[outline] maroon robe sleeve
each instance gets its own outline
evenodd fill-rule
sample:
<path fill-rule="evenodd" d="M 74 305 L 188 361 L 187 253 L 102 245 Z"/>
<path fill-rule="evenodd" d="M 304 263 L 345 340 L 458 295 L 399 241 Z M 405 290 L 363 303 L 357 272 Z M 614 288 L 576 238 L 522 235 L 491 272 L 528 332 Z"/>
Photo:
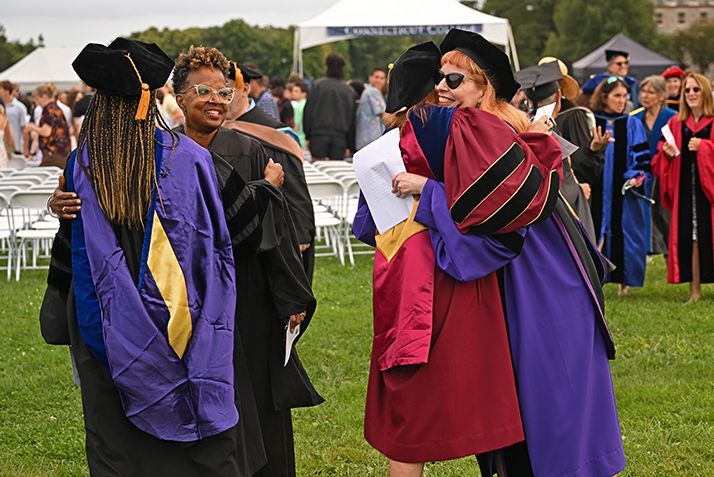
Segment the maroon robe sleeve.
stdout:
<path fill-rule="evenodd" d="M 444 170 L 447 198 L 452 217 L 462 233 L 469 231 L 485 234 L 506 233 L 548 217 L 555 205 L 562 175 L 561 151 L 556 139 L 544 134 L 534 133 L 515 134 L 513 130 L 493 114 L 473 108 L 459 108 L 454 112 L 444 158 Z"/>

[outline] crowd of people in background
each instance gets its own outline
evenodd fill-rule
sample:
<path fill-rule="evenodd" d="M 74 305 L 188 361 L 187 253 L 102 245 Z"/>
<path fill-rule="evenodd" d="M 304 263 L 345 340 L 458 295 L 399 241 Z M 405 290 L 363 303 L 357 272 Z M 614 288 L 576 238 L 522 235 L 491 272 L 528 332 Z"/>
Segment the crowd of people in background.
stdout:
<path fill-rule="evenodd" d="M 662 196 L 662 177 L 650 169 L 650 160 L 662 151 L 661 130 L 678 112 L 679 123 L 687 123 L 685 111 L 689 111 L 685 81 L 694 74 L 674 65 L 662 73 L 640 81 L 630 76 L 628 51 L 606 50 L 607 71 L 591 77 L 580 87 L 563 62 L 557 60 L 561 71 L 559 103 L 554 116 L 561 134 L 578 147 L 566 163 L 566 177 L 563 188 L 592 239 L 614 265 L 609 278 L 620 284 L 619 294 L 628 294 L 630 286 L 643 286 L 646 260 L 657 254 L 669 256 L 670 244 L 682 231 L 670 230 L 671 211 Z M 325 76 L 313 82 L 292 73 L 285 81 L 279 76 L 268 77 L 256 64 L 245 63 L 247 93 L 254 105 L 294 134 L 304 157 L 311 161 L 346 159 L 384 133 L 382 117 L 385 112 L 388 72 L 379 65 L 372 69 L 365 83 L 356 79 L 345 81 L 345 59 L 333 53 L 325 60 Z M 21 94 L 17 84 L 4 79 L 0 86 L 0 167 L 7 167 L 10 156 L 21 155 L 38 164 L 62 166 L 76 145 L 83 119 L 95 90 L 84 83 L 67 91 L 58 91 L 53 83 L 41 84 L 29 94 Z M 171 128 L 183 124 L 184 116 L 172 85 L 168 83 L 156 91 L 157 111 Z M 519 91 L 511 102 L 519 108 L 533 111 L 556 97 L 528 98 L 526 91 Z M 695 162 L 692 183 L 695 190 L 706 189 Z M 670 272 L 669 281 L 696 281 L 697 277 Z M 707 222 L 695 223 L 700 214 L 694 213 L 694 234 Z M 690 301 L 699 299 L 698 287 L 693 285 Z M 541 60 L 540 65 L 556 61 L 549 57 Z M 706 282 L 713 280 L 705 270 L 703 278 Z M 706 89 L 702 86 L 696 86 L 698 95 Z M 709 128 L 696 135 L 708 134 Z"/>

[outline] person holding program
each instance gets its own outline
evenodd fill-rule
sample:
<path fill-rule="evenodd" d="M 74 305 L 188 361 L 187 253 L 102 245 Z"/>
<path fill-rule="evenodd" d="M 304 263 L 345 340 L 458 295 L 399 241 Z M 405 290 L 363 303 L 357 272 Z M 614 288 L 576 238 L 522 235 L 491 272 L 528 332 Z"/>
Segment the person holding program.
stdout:
<path fill-rule="evenodd" d="M 690 282 L 690 295 L 688 303 L 697 302 L 701 295 L 700 284 L 714 282 L 714 258 L 712 205 L 714 201 L 714 146 L 711 135 L 714 118 L 714 104 L 710 82 L 704 75 L 691 73 L 684 78 L 682 94 L 683 98 L 678 115 L 672 117 L 667 123 L 676 143 L 671 144 L 662 138 L 659 143 L 658 152 L 652 162 L 653 171 L 660 183 L 660 195 L 663 206 L 672 211 L 669 234 L 668 272 L 667 277 L 668 283 Z"/>

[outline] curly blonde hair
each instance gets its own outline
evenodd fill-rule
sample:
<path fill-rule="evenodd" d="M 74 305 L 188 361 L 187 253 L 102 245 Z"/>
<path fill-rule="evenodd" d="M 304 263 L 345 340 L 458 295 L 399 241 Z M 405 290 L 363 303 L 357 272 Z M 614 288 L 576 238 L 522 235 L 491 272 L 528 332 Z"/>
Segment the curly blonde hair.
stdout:
<path fill-rule="evenodd" d="M 226 57 L 216 48 L 203 46 L 195 47 L 192 45 L 187 53 L 181 53 L 178 58 L 173 73 L 173 86 L 176 94 L 183 92 L 186 86 L 188 72 L 204 67 L 216 68 L 222 72 L 224 77 L 227 78 L 229 73 L 229 63 Z"/>

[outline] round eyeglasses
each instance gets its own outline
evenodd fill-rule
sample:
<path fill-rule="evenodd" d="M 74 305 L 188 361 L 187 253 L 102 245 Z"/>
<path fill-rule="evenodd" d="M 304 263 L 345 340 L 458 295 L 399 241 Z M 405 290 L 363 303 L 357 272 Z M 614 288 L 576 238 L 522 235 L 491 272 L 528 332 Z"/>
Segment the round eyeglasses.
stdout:
<path fill-rule="evenodd" d="M 201 84 L 192 85 L 200 99 L 205 101 L 209 101 L 216 95 L 219 102 L 226 104 L 231 103 L 235 93 L 235 88 L 224 87 L 216 90 L 210 86 Z"/>

